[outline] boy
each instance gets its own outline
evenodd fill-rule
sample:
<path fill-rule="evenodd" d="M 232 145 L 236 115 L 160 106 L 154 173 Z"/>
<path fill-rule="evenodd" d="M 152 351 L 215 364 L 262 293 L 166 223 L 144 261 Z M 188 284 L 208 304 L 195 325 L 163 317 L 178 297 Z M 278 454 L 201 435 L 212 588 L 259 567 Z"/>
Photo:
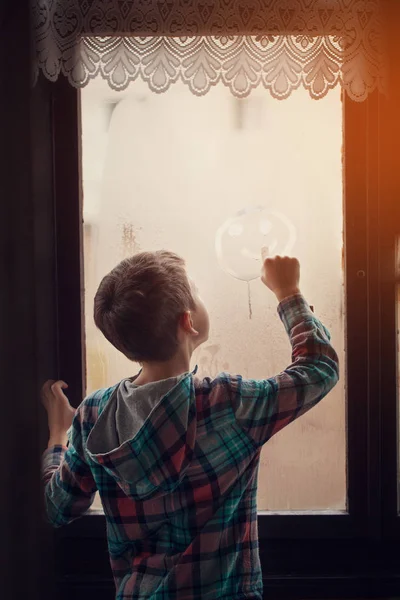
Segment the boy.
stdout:
<path fill-rule="evenodd" d="M 129 358 L 142 364 L 141 373 L 107 389 L 100 390 L 87 397 L 75 413 L 63 392 L 65 382 L 46 382 L 42 395 L 49 419 L 50 441 L 42 463 L 48 519 L 57 527 L 65 524 L 87 512 L 98 489 L 106 517 L 109 550 L 118 599 L 178 600 L 262 600 L 262 578 L 258 553 L 256 497 L 258 468 L 261 448 L 273 435 L 319 402 L 338 381 L 338 358 L 330 342 L 329 333 L 314 315 L 299 291 L 300 266 L 296 259 L 284 257 L 267 258 L 263 263 L 262 281 L 277 296 L 279 313 L 291 341 L 293 362 L 285 371 L 270 379 L 255 381 L 223 374 L 213 379 L 199 379 L 189 370 L 192 351 L 208 338 L 209 324 L 207 312 L 195 286 L 187 277 L 183 260 L 169 252 L 141 253 L 120 263 L 100 284 L 94 303 L 94 321 L 108 340 Z"/>

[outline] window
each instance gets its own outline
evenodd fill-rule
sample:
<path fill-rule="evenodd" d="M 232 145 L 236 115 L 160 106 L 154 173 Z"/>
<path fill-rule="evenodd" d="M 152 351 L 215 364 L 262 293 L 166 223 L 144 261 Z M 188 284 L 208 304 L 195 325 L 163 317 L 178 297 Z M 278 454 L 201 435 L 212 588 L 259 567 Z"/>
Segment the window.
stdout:
<path fill-rule="evenodd" d="M 233 97 L 228 89 L 218 86 L 204 97 L 194 97 L 181 82 L 162 95 L 152 93 L 145 82 L 138 81 L 123 94 L 110 91 L 106 83 L 98 78 L 82 90 L 82 128 L 86 355 L 88 392 L 111 385 L 140 370 L 112 347 L 92 323 L 93 296 L 102 277 L 122 259 L 138 251 L 168 248 L 183 256 L 210 310 L 211 338 L 193 357 L 201 376 L 215 376 L 223 370 L 254 378 L 270 377 L 290 364 L 290 345 L 276 312 L 276 298 L 257 280 L 248 282 L 234 278 L 219 266 L 215 239 L 222 235 L 221 249 L 225 266 L 243 277 L 257 277 L 262 264 L 259 258 L 262 245 L 271 245 L 271 254 L 291 252 L 302 262 L 302 290 L 331 332 L 342 366 L 345 361 L 345 336 L 343 252 L 342 103 L 339 87 L 316 103 L 303 88 L 282 103 L 274 99 L 261 88 L 242 100 Z M 319 406 L 270 441 L 263 451 L 259 480 L 259 509 L 276 511 L 297 510 L 346 510 L 346 473 L 345 374 L 335 389 Z M 228 227 L 229 219 L 243 209 L 250 210 Z"/>
<path fill-rule="evenodd" d="M 393 122 L 387 118 L 388 106 L 377 93 L 365 102 L 356 104 L 343 97 L 343 115 L 339 97 L 335 101 L 342 120 L 335 129 L 343 145 L 343 173 L 339 165 L 338 178 L 343 180 L 344 209 L 341 194 L 337 195 L 337 234 L 344 230 L 343 258 L 344 270 L 338 264 L 338 281 L 344 283 L 343 306 L 345 321 L 342 332 L 333 333 L 339 341 L 341 334 L 346 351 L 342 360 L 342 379 L 345 384 L 345 407 L 347 449 L 344 468 L 347 503 L 325 510 L 321 501 L 315 510 L 287 508 L 279 498 L 280 508 L 259 513 L 260 550 L 266 596 L 291 598 L 364 596 L 388 597 L 398 592 L 398 545 L 399 525 L 397 505 L 397 441 L 395 315 L 394 279 L 379 279 L 380 265 L 394 265 L 393 231 L 397 222 L 393 217 L 392 190 L 385 185 L 394 176 L 397 157 L 393 132 Z M 96 353 L 88 352 L 86 362 L 82 356 L 82 332 L 86 329 L 81 316 L 82 274 L 96 285 L 96 276 L 94 255 L 99 239 L 94 217 L 98 194 L 99 175 L 110 156 L 104 154 L 104 162 L 85 167 L 84 153 L 85 222 L 82 228 L 82 209 L 79 202 L 81 185 L 79 148 L 80 128 L 77 92 L 61 79 L 54 87 L 54 109 L 53 118 L 57 245 L 59 363 L 63 377 L 70 383 L 69 394 L 76 406 L 81 400 L 84 365 L 88 368 L 88 389 L 102 384 Z M 60 585 L 68 596 L 87 597 L 87 589 L 98 591 L 99 597 L 112 598 L 114 590 L 109 570 L 102 514 L 91 514 L 57 533 L 57 550 Z M 246 282 L 242 286 L 241 295 L 235 298 L 246 326 L 255 328 L 259 303 L 250 282 L 253 314 L 250 322 Z M 104 112 L 103 143 L 98 129 L 98 157 L 122 102 L 117 104 L 115 94 L 106 97 L 109 108 Z M 232 118 L 236 135 L 259 135 L 254 127 L 250 101 L 242 111 L 242 119 Z M 124 216 L 117 240 L 126 242 L 116 249 L 110 267 L 116 262 L 117 254 L 134 249 L 130 226 L 132 220 Z M 321 301 L 313 296 L 310 300 L 321 315 Z M 119 377 L 115 361 L 104 362 Z M 233 100 L 230 111 L 237 116 L 237 104 Z M 232 286 L 241 284 L 221 273 Z M 335 261 L 343 242 L 339 236 Z M 298 239 L 302 228 L 296 220 Z M 88 264 L 86 270 L 81 262 L 82 256 Z M 277 318 L 271 307 L 271 319 Z M 342 156 L 339 149 L 333 158 Z"/>

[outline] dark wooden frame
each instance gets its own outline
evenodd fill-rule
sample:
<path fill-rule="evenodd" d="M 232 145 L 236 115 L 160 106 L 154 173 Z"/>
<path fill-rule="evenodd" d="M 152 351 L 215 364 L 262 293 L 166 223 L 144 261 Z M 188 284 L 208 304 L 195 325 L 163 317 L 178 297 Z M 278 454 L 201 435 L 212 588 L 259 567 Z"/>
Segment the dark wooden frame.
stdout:
<path fill-rule="evenodd" d="M 0 449 L 1 476 L 0 507 L 0 588 L 2 597 L 19 600 L 27 597 L 54 600 L 56 593 L 53 586 L 54 574 L 53 531 L 46 527 L 43 517 L 43 492 L 40 480 L 40 457 L 48 438 L 47 422 L 39 401 L 39 383 L 56 370 L 55 267 L 54 196 L 53 191 L 52 150 L 51 84 L 46 82 L 32 90 L 30 0 L 4 0 L 0 5 L 0 137 L 0 203 L 1 207 L 0 230 L 0 366 L 2 399 Z"/>
<path fill-rule="evenodd" d="M 398 29 L 400 21 L 400 3 L 387 0 L 388 20 L 386 40 L 388 48 L 388 97 L 385 104 L 385 114 L 382 118 L 380 145 L 381 188 L 385 198 L 380 215 L 380 254 L 379 258 L 380 272 L 380 348 L 381 433 L 380 444 L 380 465 L 382 496 L 382 532 L 387 539 L 400 540 L 400 516 L 399 446 L 400 438 L 399 422 L 400 408 L 400 391 L 396 385 L 400 377 L 398 369 L 398 349 L 400 342 L 400 334 L 396 335 L 396 327 L 400 328 L 400 323 L 396 323 L 395 311 L 397 286 L 400 286 L 400 271 L 398 262 L 397 245 L 400 241 L 400 121 L 398 110 L 400 103 L 400 41 L 398 35 Z"/>
<path fill-rule="evenodd" d="M 400 97 L 396 77 L 391 78 L 389 100 L 375 91 L 365 103 L 355 103 L 344 97 L 345 247 L 348 334 L 347 342 L 348 398 L 348 513 L 296 513 L 259 515 L 260 550 L 266 597 L 281 598 L 389 597 L 400 593 L 400 566 L 397 558 L 400 539 L 400 521 L 397 508 L 397 427 L 394 256 L 396 236 L 400 229 L 400 203 L 396 203 L 400 188 L 400 119 L 395 120 Z M 84 389 L 82 229 L 79 125 L 80 121 L 78 93 L 61 77 L 56 84 L 40 83 L 45 104 L 51 107 L 49 122 L 52 157 L 46 156 L 53 183 L 53 213 L 46 226 L 48 233 L 55 232 L 54 259 L 57 297 L 49 305 L 49 312 L 55 312 L 57 341 L 50 340 L 55 352 L 58 374 L 70 383 L 70 399 L 75 406 L 81 401 Z M 55 534 L 56 571 L 60 597 L 111 599 L 114 594 L 106 544 L 104 516 L 93 513 Z M 391 35 L 393 65 L 399 60 L 395 28 Z M 400 22 L 400 12 L 398 8 L 391 23 Z"/>
<path fill-rule="evenodd" d="M 396 410 L 396 395 L 393 386 L 394 337 L 392 313 L 394 298 L 388 291 L 394 289 L 393 280 L 388 279 L 385 297 L 381 279 L 382 260 L 393 251 L 393 237 L 380 227 L 390 219 L 390 204 L 382 177 L 386 147 L 382 147 L 388 102 L 376 91 L 365 103 L 355 103 L 344 97 L 345 246 L 347 315 L 348 431 L 348 513 L 296 513 L 259 515 L 260 548 L 266 596 L 287 598 L 314 597 L 343 597 L 347 595 L 373 597 L 394 595 L 400 588 L 400 568 L 395 559 L 398 536 L 397 493 L 393 485 L 393 460 L 388 458 L 388 452 L 393 453 L 396 443 L 396 429 L 384 420 Z M 83 396 L 83 375 L 82 332 L 83 328 L 82 283 L 82 231 L 78 93 L 62 79 L 53 87 L 54 105 L 54 151 L 57 231 L 58 311 L 60 374 L 71 383 L 72 401 L 77 405 Z M 104 597 L 112 597 L 113 584 L 109 573 L 104 516 L 96 514 L 87 516 L 57 534 L 59 580 L 76 597 L 95 582 Z M 388 528 L 383 514 L 389 509 L 393 517 Z M 392 336 L 392 344 L 382 346 L 382 335 Z"/>

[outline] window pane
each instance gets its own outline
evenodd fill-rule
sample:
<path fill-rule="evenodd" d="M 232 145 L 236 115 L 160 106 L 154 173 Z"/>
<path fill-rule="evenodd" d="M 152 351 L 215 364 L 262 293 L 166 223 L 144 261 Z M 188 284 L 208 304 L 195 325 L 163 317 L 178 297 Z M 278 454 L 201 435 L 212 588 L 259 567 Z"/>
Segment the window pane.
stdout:
<path fill-rule="evenodd" d="M 302 261 L 302 291 L 330 331 L 344 371 L 344 336 L 342 248 L 343 213 L 342 192 L 342 105 L 339 87 L 316 102 L 301 88 L 283 103 L 274 99 L 263 89 L 255 90 L 248 99 L 236 99 L 221 85 L 203 97 L 196 97 L 180 82 L 163 95 L 152 94 L 141 80 L 124 92 L 116 93 L 98 78 L 82 91 L 83 165 L 85 250 L 87 391 L 110 385 L 135 373 L 139 367 L 114 350 L 95 328 L 92 317 L 93 296 L 102 277 L 123 258 L 141 250 L 171 249 L 184 257 L 209 309 L 212 329 L 209 342 L 197 352 L 192 364 L 198 363 L 200 375 L 214 375 L 223 370 L 253 378 L 264 378 L 276 374 L 290 363 L 290 345 L 276 311 L 276 299 L 258 280 L 243 282 L 223 270 L 217 260 L 216 237 L 222 225 L 244 208 L 265 207 L 258 230 L 254 230 L 254 211 L 228 232 L 228 248 L 221 247 L 229 267 L 257 274 L 260 264 L 256 261 L 261 244 L 269 246 L 272 252 L 291 252 Z M 263 450 L 259 481 L 259 510 L 279 510 L 346 509 L 346 486 L 345 377 L 319 406 L 271 440 Z"/>

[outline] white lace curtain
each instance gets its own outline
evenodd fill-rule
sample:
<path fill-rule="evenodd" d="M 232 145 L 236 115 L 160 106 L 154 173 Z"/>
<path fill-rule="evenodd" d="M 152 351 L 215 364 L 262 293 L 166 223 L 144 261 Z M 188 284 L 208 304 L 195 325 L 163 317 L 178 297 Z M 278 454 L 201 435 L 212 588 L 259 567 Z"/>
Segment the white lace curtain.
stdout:
<path fill-rule="evenodd" d="M 302 84 L 317 100 L 340 83 L 352 99 L 362 101 L 375 89 L 384 90 L 381 0 L 33 0 L 32 4 L 36 55 L 36 74 L 41 69 L 47 78 L 54 82 L 62 72 L 73 86 L 81 87 L 100 74 L 113 89 L 122 90 L 138 77 L 143 78 L 154 92 L 162 92 L 179 79 L 183 80 L 195 95 L 203 95 L 214 85 L 221 83 L 229 87 L 235 96 L 247 96 L 255 86 L 262 85 L 276 98 L 283 99 Z"/>

